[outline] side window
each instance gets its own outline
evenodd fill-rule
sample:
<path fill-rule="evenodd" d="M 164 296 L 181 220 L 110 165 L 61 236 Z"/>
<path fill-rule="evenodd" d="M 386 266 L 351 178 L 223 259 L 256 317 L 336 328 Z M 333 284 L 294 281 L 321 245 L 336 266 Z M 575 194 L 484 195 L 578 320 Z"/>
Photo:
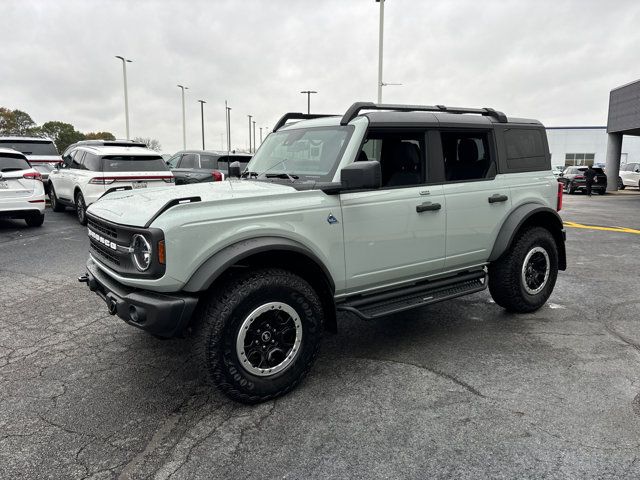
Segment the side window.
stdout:
<path fill-rule="evenodd" d="M 82 163 L 83 157 L 85 152 L 78 150 L 76 150 L 73 154 L 72 156 L 72 160 L 70 168 L 78 169 L 82 169 Z"/>
<path fill-rule="evenodd" d="M 196 154 L 190 153 L 192 154 L 185 154 L 183 155 L 179 165 L 179 168 L 199 168 L 199 166 L 198 155 Z"/>
<path fill-rule="evenodd" d="M 181 156 L 181 154 L 177 154 L 172 157 L 166 162 L 169 167 L 169 168 L 173 169 L 176 168 Z"/>
<path fill-rule="evenodd" d="M 356 161 L 376 160 L 381 163 L 382 187 L 393 187 L 417 185 L 424 183 L 427 176 L 425 165 L 425 131 L 381 131 L 371 130 L 368 134 L 362 149 Z"/>
<path fill-rule="evenodd" d="M 206 169 L 210 169 L 212 170 L 216 168 L 216 156 L 212 155 L 206 155 L 202 154 L 204 155 L 200 155 L 200 160 L 201 168 Z"/>
<path fill-rule="evenodd" d="M 441 132 L 442 146 L 445 164 L 445 181 L 458 181 L 491 178 L 495 177 L 496 173 L 495 161 L 491 156 L 489 145 L 489 132 Z"/>
<path fill-rule="evenodd" d="M 83 165 L 83 169 L 91 171 L 101 171 L 100 164 L 100 157 L 86 151 Z"/>
<path fill-rule="evenodd" d="M 71 166 L 73 161 L 73 157 L 77 150 L 71 150 L 65 153 L 67 154 L 63 156 L 63 162 L 61 166 L 61 168 L 67 169 L 72 167 Z"/>

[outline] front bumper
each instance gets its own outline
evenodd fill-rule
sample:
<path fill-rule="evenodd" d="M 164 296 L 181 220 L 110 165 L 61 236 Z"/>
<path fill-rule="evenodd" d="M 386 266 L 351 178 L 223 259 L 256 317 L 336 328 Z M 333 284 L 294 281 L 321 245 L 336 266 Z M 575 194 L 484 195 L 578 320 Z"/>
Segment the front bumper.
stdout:
<path fill-rule="evenodd" d="M 167 294 L 131 288 L 118 283 L 102 271 L 91 258 L 87 262 L 87 273 L 79 278 L 79 282 L 86 283 L 90 290 L 94 292 L 104 300 L 110 314 L 116 315 L 129 324 L 142 329 L 158 336 L 167 338 L 180 335 L 188 324 L 196 307 L 198 297 L 180 294 Z"/>

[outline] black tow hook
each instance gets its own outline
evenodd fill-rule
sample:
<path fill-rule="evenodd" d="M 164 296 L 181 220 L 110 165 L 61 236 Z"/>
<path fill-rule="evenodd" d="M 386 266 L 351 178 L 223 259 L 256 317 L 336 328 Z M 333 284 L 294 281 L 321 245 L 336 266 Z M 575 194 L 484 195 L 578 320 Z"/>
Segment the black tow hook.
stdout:
<path fill-rule="evenodd" d="M 108 307 L 108 311 L 111 315 L 115 315 L 117 312 L 117 303 L 115 300 L 111 299 L 111 300 L 107 302 Z"/>
<path fill-rule="evenodd" d="M 89 278 L 88 274 L 84 274 L 77 278 L 80 283 L 89 283 Z"/>

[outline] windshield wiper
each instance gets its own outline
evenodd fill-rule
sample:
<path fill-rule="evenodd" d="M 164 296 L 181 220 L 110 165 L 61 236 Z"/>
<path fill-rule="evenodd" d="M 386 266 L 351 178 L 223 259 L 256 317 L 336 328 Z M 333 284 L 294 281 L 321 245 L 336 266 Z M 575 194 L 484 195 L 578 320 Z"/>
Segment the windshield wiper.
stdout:
<path fill-rule="evenodd" d="M 241 178 L 248 178 L 246 177 L 252 178 L 256 178 L 260 175 L 256 172 L 250 171 L 246 171 L 241 174 Z"/>
<path fill-rule="evenodd" d="M 266 174 L 264 175 L 268 178 L 280 178 L 284 179 L 295 180 L 299 179 L 299 176 L 295 175 L 292 175 L 285 172 L 281 173 L 276 173 Z"/>

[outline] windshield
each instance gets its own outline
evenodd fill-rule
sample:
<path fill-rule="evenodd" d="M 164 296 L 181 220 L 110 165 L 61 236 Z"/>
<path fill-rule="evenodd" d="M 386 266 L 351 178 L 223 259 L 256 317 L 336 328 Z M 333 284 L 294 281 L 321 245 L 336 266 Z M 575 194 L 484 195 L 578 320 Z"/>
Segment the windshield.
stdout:
<path fill-rule="evenodd" d="M 3 148 L 11 148 L 20 152 L 26 155 L 48 155 L 57 156 L 58 153 L 54 144 L 50 141 L 35 141 L 13 140 L 0 140 L 0 143 Z"/>
<path fill-rule="evenodd" d="M 146 171 L 167 171 L 169 168 L 161 156 L 118 156 L 113 155 L 103 157 L 103 171 L 108 172 Z"/>
<path fill-rule="evenodd" d="M 288 178 L 326 182 L 332 181 L 339 160 L 353 131 L 353 126 L 336 126 L 334 127 L 323 127 L 292 129 L 271 133 L 266 139 L 247 167 L 252 176 L 254 172 L 260 177 L 273 178 L 281 175 Z"/>

